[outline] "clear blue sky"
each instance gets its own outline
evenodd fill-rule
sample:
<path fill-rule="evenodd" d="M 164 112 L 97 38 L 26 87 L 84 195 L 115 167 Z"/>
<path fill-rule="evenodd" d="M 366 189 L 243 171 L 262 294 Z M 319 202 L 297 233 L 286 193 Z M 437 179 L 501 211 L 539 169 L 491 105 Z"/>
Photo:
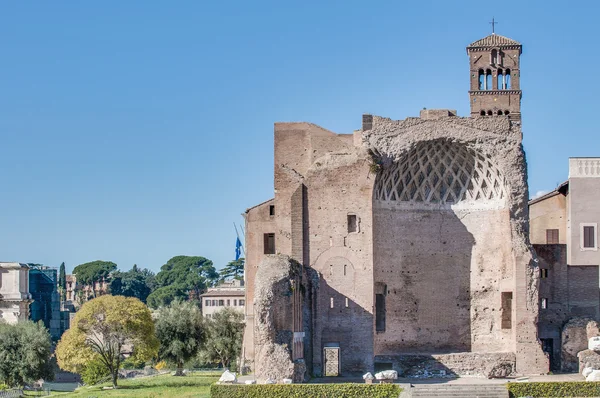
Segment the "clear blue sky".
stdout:
<path fill-rule="evenodd" d="M 490 19 L 496 17 L 498 33 L 522 42 L 523 124 L 531 194 L 552 189 L 567 178 L 569 156 L 600 156 L 598 117 L 600 80 L 594 77 L 600 60 L 597 1 L 523 1 L 519 2 L 443 1 L 134 1 L 57 1 L 0 3 L 0 261 L 34 262 L 57 266 L 64 260 L 69 271 L 77 264 L 98 259 L 112 260 L 125 270 L 136 264 L 156 270 L 173 255 L 205 255 L 219 268 L 234 257 L 235 234 L 232 222 L 241 223 L 243 210 L 273 196 L 273 123 L 277 121 L 309 121 L 342 134 L 360 128 L 361 114 L 372 113 L 397 119 L 418 115 L 420 108 L 452 108 L 468 116 L 468 61 L 464 46 L 490 33 Z"/>

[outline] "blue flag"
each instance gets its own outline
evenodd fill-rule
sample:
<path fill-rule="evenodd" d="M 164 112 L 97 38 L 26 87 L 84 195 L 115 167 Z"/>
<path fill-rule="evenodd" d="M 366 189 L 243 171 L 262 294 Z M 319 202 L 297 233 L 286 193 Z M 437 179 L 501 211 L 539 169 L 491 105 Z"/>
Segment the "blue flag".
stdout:
<path fill-rule="evenodd" d="M 242 245 L 240 240 L 239 237 L 236 240 L 235 256 L 236 261 L 239 260 L 241 253 L 241 247 Z"/>

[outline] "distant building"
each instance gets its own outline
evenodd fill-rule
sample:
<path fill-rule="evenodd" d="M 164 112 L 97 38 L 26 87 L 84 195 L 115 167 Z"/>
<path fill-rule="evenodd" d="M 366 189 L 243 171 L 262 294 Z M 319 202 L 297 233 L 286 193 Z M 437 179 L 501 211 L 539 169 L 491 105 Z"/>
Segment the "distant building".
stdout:
<path fill-rule="evenodd" d="M 245 288 L 243 285 L 243 281 L 235 280 L 226 281 L 214 288 L 209 288 L 207 292 L 201 295 L 202 307 L 202 312 L 205 317 L 210 318 L 217 312 L 226 307 L 231 307 L 243 313 L 244 313 L 245 303 Z"/>
<path fill-rule="evenodd" d="M 103 295 L 108 293 L 108 282 L 104 281 L 95 282 L 93 292 L 91 286 L 87 285 L 83 285 L 77 281 L 76 275 L 72 274 L 68 274 L 66 277 L 66 305 L 70 307 L 73 306 L 78 307 L 86 301 L 94 297 L 94 295 L 98 296 Z"/>
<path fill-rule="evenodd" d="M 66 287 L 65 300 L 68 301 L 75 302 L 76 300 L 76 295 L 77 285 L 76 276 L 74 275 L 68 274 L 70 275 L 66 275 Z"/>
<path fill-rule="evenodd" d="M 571 319 L 584 317 L 600 321 L 600 306 L 599 281 L 600 251 L 598 251 L 598 226 L 600 222 L 600 208 L 598 200 L 600 196 L 600 158 L 570 158 L 569 163 L 569 179 L 553 191 L 529 202 L 530 222 L 530 240 L 540 260 L 539 315 L 539 334 L 545 351 L 549 353 L 553 370 L 569 370 L 577 365 L 566 363 L 562 338 L 564 325 Z"/>
<path fill-rule="evenodd" d="M 29 286 L 28 277 L 29 268 L 25 263 L 7 262 L 0 262 L 0 319 L 8 323 L 13 324 L 23 320 L 27 320 L 29 316 L 29 305 L 31 302 L 31 296 L 29 292 Z"/>
<path fill-rule="evenodd" d="M 58 291 L 57 278 L 57 269 L 49 267 L 38 267 L 30 268 L 29 273 L 29 290 L 33 300 L 30 306 L 30 319 L 35 322 L 42 321 L 48 330 L 53 340 L 58 340 L 64 331 L 69 328 L 69 311 L 61 311 L 60 295 Z"/>

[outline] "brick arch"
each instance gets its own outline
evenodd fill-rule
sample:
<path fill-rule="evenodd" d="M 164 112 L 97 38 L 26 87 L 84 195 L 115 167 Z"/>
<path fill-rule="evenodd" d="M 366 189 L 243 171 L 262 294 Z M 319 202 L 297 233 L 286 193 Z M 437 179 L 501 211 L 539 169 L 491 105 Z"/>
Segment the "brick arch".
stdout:
<path fill-rule="evenodd" d="M 313 268 L 320 272 L 324 272 L 326 270 L 327 264 L 330 260 L 334 258 L 339 257 L 346 259 L 355 271 L 356 269 L 355 264 L 360 264 L 358 259 L 352 250 L 346 247 L 336 246 L 337 247 L 332 247 L 326 250 L 319 255 L 313 264 Z"/>

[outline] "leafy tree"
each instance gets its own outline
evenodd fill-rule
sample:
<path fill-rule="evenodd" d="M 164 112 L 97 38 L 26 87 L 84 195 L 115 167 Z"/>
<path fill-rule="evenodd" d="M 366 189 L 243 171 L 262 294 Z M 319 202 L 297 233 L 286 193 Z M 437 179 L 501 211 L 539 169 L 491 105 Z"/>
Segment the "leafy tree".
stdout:
<path fill-rule="evenodd" d="M 212 261 L 200 256 L 177 256 L 172 258 L 165 264 L 161 267 L 161 271 L 156 276 L 156 283 L 157 289 L 148 296 L 147 302 L 151 307 L 156 308 L 162 305 L 167 305 L 176 299 L 187 300 L 191 297 L 199 300 L 201 294 L 205 291 L 207 287 L 211 286 L 218 280 L 219 276 L 213 265 Z"/>
<path fill-rule="evenodd" d="M 61 369 L 81 373 L 93 361 L 100 361 L 109 372 L 112 377 L 112 384 L 116 389 L 119 368 L 126 355 L 137 360 L 148 360 L 157 354 L 159 343 L 154 334 L 154 326 L 149 309 L 139 299 L 120 296 L 105 295 L 85 303 L 75 315 L 71 328 L 64 333 L 56 348 L 55 354 Z"/>
<path fill-rule="evenodd" d="M 47 330 L 41 322 L 37 323 L 26 321 L 12 325 L 5 323 L 0 323 L 0 380 L 11 387 L 20 386 L 41 379 L 53 379 L 53 373 L 50 361 L 51 353 L 51 339 Z"/>
<path fill-rule="evenodd" d="M 207 320 L 207 339 L 203 355 L 213 363 L 220 363 L 224 368 L 228 368 L 237 358 L 241 351 L 244 326 L 244 318 L 241 312 L 229 307 L 227 307 L 213 314 L 212 318 Z"/>
<path fill-rule="evenodd" d="M 148 296 L 151 292 L 154 286 L 155 274 L 147 269 L 139 269 L 135 263 L 130 271 L 124 272 L 117 271 L 112 274 L 111 281 L 109 285 L 110 293 L 114 295 L 120 295 L 128 297 L 136 297 L 145 303 Z"/>
<path fill-rule="evenodd" d="M 81 377 L 83 381 L 86 385 L 93 385 L 98 383 L 107 377 L 111 374 L 102 361 L 96 359 L 87 363 L 83 368 L 81 372 Z"/>
<path fill-rule="evenodd" d="M 244 268 L 245 260 L 243 257 L 236 260 L 231 261 L 220 271 L 220 275 L 222 279 L 235 279 L 242 280 L 244 273 Z"/>
<path fill-rule="evenodd" d="M 97 261 L 90 262 L 78 265 L 74 269 L 72 273 L 76 275 L 77 281 L 84 285 L 91 287 L 93 297 L 96 297 L 96 291 L 95 287 L 96 283 L 99 283 L 107 281 L 111 273 L 117 269 L 117 265 L 113 262 L 97 260 Z"/>
<path fill-rule="evenodd" d="M 168 305 L 175 300 L 186 300 L 190 297 L 182 287 L 172 286 L 165 286 L 157 289 L 152 292 L 147 298 L 147 303 L 149 307 L 157 309 L 159 307 Z"/>
<path fill-rule="evenodd" d="M 67 288 L 66 279 L 66 275 L 65 264 L 66 263 L 62 262 L 59 269 L 58 287 L 59 293 L 60 291 L 61 300 L 64 301 L 66 297 L 66 286 Z"/>
<path fill-rule="evenodd" d="M 177 368 L 176 375 L 183 376 L 183 364 L 197 355 L 201 347 L 204 337 L 204 326 L 202 314 L 198 306 L 191 302 L 174 301 L 168 306 L 164 306 L 159 309 L 155 323 L 156 335 L 160 342 L 159 355 L 159 359 L 164 360 L 176 364 Z"/>

